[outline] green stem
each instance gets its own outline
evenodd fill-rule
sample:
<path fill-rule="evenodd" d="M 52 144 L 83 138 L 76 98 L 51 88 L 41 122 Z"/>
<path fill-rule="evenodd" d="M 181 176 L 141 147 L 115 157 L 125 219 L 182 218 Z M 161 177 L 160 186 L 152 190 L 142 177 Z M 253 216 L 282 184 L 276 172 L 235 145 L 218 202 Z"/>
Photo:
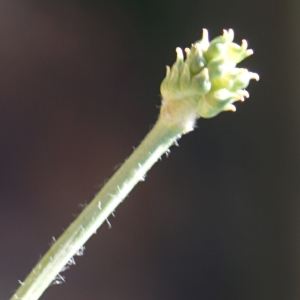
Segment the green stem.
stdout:
<path fill-rule="evenodd" d="M 144 176 L 153 165 L 183 133 L 193 130 L 195 120 L 199 117 L 211 118 L 223 111 L 236 110 L 232 103 L 238 100 L 242 100 L 249 95 L 245 89 L 251 79 L 259 79 L 258 74 L 250 72 L 246 69 L 235 68 L 236 64 L 254 52 L 247 48 L 247 43 L 244 39 L 241 46 L 233 43 L 234 34 L 232 29 L 223 31 L 223 36 L 217 37 L 210 43 L 208 39 L 208 33 L 204 29 L 202 40 L 192 45 L 191 49 L 186 50 L 187 57 L 185 61 L 181 48 L 177 48 L 177 58 L 171 69 L 168 66 L 166 76 L 161 85 L 161 92 L 163 99 L 159 118 L 156 124 L 141 144 L 95 197 L 92 201 L 55 243 L 35 267 L 11 299 L 37 300 L 65 266 L 72 263 L 72 259 L 90 237 L 109 216 L 140 180 L 144 180 Z"/>
<path fill-rule="evenodd" d="M 27 277 L 16 292 L 11 299 L 34 300 L 38 299 L 66 265 L 72 261 L 72 258 L 110 215 L 139 181 L 143 180 L 146 173 L 152 166 L 169 148 L 180 136 L 185 130 L 182 126 L 171 124 L 159 118 L 156 124 L 137 149 L 133 153 L 130 157 L 113 176 L 91 202 L 74 221 L 61 236 L 52 246 Z"/>

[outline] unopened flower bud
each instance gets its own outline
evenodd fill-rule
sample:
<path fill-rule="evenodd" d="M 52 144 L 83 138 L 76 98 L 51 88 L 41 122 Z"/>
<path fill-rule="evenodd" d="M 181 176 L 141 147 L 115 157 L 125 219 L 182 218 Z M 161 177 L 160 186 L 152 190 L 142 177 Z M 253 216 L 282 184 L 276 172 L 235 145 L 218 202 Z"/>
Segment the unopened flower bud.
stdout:
<path fill-rule="evenodd" d="M 236 64 L 253 53 L 252 49 L 247 49 L 247 43 L 244 39 L 241 45 L 233 43 L 234 33 L 232 29 L 222 31 L 223 35 L 216 38 L 209 42 L 207 30 L 203 30 L 203 36 L 201 40 L 194 43 L 190 48 L 185 48 L 186 56 L 186 60 L 181 49 L 177 48 L 177 59 L 171 69 L 167 66 L 167 74 L 161 85 L 161 93 L 166 102 L 170 106 L 177 101 L 188 101 L 200 117 L 210 118 L 224 111 L 230 110 L 235 112 L 235 107 L 233 103 L 238 100 L 242 101 L 249 96 L 248 92 L 244 90 L 248 85 L 251 79 L 259 80 L 258 74 L 250 72 L 246 69 L 240 68 L 236 68 Z"/>

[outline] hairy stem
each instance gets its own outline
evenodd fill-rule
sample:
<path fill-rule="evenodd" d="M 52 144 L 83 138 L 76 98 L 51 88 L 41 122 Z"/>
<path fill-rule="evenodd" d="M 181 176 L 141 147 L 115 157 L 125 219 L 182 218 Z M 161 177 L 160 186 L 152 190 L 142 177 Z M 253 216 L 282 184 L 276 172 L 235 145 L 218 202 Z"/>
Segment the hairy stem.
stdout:
<path fill-rule="evenodd" d="M 66 265 L 72 261 L 72 258 L 110 215 L 139 181 L 143 180 L 146 173 L 152 166 L 186 130 L 182 126 L 171 124 L 160 118 L 156 124 L 143 141 L 130 157 L 113 176 L 91 202 L 74 221 L 53 245 L 44 256 L 37 264 L 16 292 L 11 299 L 34 300 L 38 299 Z"/>
<path fill-rule="evenodd" d="M 171 68 L 167 67 L 166 76 L 161 85 L 161 92 L 163 99 L 159 118 L 156 124 L 140 145 L 91 202 L 55 243 L 35 267 L 11 299 L 34 300 L 38 299 L 53 280 L 58 280 L 59 272 L 67 265 L 72 263 L 72 258 L 108 217 L 139 181 L 144 179 L 145 174 L 153 165 L 183 133 L 193 130 L 195 120 L 200 116 L 206 118 L 211 118 L 223 111 L 235 111 L 234 102 L 248 98 L 249 94 L 245 89 L 251 79 L 259 80 L 259 75 L 242 68 L 236 68 L 236 64 L 253 53 L 252 49 L 247 49 L 247 42 L 243 40 L 241 46 L 233 43 L 234 34 L 233 29 L 224 30 L 222 35 L 209 42 L 207 30 L 203 30 L 203 36 L 201 40 L 192 44 L 191 49 L 185 48 L 186 60 L 181 49 L 177 48 L 177 59 Z"/>

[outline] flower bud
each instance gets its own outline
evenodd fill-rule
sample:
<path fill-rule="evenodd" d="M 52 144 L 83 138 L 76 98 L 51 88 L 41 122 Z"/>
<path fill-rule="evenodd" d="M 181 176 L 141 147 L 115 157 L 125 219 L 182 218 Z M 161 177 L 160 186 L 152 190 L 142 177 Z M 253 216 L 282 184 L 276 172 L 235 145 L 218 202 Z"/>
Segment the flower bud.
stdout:
<path fill-rule="evenodd" d="M 207 30 L 203 30 L 203 35 L 201 40 L 194 43 L 190 48 L 185 48 L 186 56 L 186 60 L 181 49 L 176 48 L 177 58 L 171 69 L 167 66 L 167 74 L 161 85 L 161 91 L 162 97 L 166 100 L 169 105 L 178 100 L 190 101 L 199 116 L 209 118 L 228 110 L 235 111 L 235 107 L 233 103 L 238 100 L 243 101 L 245 97 L 249 97 L 248 92 L 244 90 L 248 85 L 251 79 L 259 80 L 258 74 L 250 72 L 246 69 L 242 68 L 236 68 L 236 64 L 253 53 L 252 49 L 247 49 L 247 43 L 244 39 L 241 45 L 233 44 L 234 34 L 233 29 L 223 30 L 223 35 L 215 38 L 209 43 Z"/>

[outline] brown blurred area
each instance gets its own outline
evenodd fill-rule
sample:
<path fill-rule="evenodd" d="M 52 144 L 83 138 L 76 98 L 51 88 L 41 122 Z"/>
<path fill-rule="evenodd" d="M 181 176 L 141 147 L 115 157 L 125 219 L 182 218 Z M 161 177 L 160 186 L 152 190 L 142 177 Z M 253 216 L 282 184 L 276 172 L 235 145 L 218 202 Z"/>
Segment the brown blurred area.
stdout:
<path fill-rule="evenodd" d="M 0 277 L 0 299 L 8 299 L 48 247 L 53 237 L 58 237 L 80 211 L 137 145 L 155 122 L 160 102 L 159 85 L 164 76 L 166 64 L 172 64 L 175 58 L 175 46 L 186 47 L 201 37 L 201 28 L 208 28 L 211 37 L 221 34 L 223 28 L 234 28 L 237 43 L 246 38 L 256 54 L 241 65 L 261 74 L 261 82 L 249 84 L 250 99 L 239 105 L 236 114 L 224 113 L 212 120 L 199 120 L 197 129 L 179 141 L 180 147 L 173 147 L 168 158 L 164 157 L 130 195 L 109 220 L 112 228 L 104 224 L 86 245 L 84 256 L 76 258 L 76 265 L 63 273 L 67 282 L 49 288 L 41 299 L 163 300 L 222 299 L 300 299 L 299 281 L 300 211 L 299 158 L 300 108 L 298 74 L 300 59 L 298 48 L 300 35 L 299 4 L 295 1 L 195 1 L 122 1 L 46 1 L 2 0 L 0 4 Z"/>

